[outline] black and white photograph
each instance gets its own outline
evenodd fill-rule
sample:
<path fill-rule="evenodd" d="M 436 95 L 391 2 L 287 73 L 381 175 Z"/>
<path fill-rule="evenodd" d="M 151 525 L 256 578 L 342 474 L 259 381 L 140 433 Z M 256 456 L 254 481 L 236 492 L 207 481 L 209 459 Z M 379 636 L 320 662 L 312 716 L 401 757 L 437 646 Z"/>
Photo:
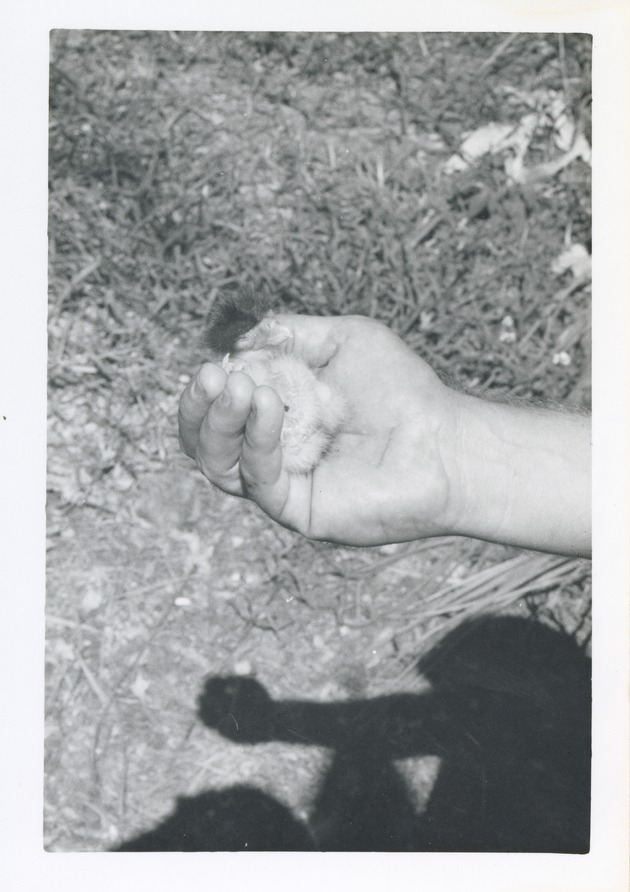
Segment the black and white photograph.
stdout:
<path fill-rule="evenodd" d="M 51 851 L 466 851 L 586 853 L 589 849 L 590 779 L 591 37 L 585 34 L 57 31 L 50 35 L 48 540 L 45 847 Z"/>
<path fill-rule="evenodd" d="M 155 15 L 75 14 L 74 6 L 33 24 L 36 101 L 19 73 L 4 93 L 23 92 L 34 137 L 11 116 L 4 174 L 16 239 L 0 288 L 16 287 L 31 340 L 3 321 L 0 360 L 25 395 L 2 404 L 7 505 L 7 614 L 0 672 L 8 683 L 5 742 L 7 837 L 6 888 L 198 888 L 229 883 L 234 888 L 453 888 L 513 891 L 618 892 L 627 842 L 627 782 L 627 590 L 628 474 L 618 462 L 628 440 L 622 341 L 629 322 L 618 258 L 629 179 L 619 160 L 627 91 L 611 91 L 609 73 L 621 69 L 613 37 L 615 15 L 479 17 L 405 17 L 330 16 L 317 28 L 295 16 L 216 16 L 165 15 L 160 3 Z M 6 70 L 27 71 L 19 61 L 28 33 L 9 28 L 4 37 Z M 21 148 L 41 166 L 25 176 L 10 164 Z M 32 251 L 24 224 L 35 209 Z M 31 277 L 40 297 L 24 299 Z"/>

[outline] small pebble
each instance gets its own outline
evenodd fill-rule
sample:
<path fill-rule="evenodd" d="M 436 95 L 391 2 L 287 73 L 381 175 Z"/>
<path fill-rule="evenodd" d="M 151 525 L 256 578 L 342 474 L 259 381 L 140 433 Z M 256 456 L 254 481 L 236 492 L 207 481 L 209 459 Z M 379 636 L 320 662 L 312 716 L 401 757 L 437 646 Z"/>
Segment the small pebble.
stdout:
<path fill-rule="evenodd" d="M 92 481 L 92 476 L 89 470 L 84 467 L 79 467 L 77 475 L 80 486 L 84 487 L 88 486 Z"/>
<path fill-rule="evenodd" d="M 248 660 L 244 659 L 237 662 L 234 666 L 234 673 L 238 676 L 250 676 L 253 672 L 253 668 L 251 662 Z"/>
<path fill-rule="evenodd" d="M 552 358 L 553 365 L 567 366 L 571 364 L 571 356 L 565 351 L 561 351 L 554 354 Z"/>
<path fill-rule="evenodd" d="M 397 553 L 400 547 L 399 543 L 392 543 L 381 546 L 379 549 L 380 553 L 387 555 L 392 555 Z"/>
<path fill-rule="evenodd" d="M 192 603 L 189 597 L 177 597 L 174 601 L 175 606 L 184 607 L 191 606 Z"/>
<path fill-rule="evenodd" d="M 100 606 L 103 599 L 102 592 L 96 588 L 89 587 L 81 600 L 81 610 L 87 613 L 97 610 Z"/>

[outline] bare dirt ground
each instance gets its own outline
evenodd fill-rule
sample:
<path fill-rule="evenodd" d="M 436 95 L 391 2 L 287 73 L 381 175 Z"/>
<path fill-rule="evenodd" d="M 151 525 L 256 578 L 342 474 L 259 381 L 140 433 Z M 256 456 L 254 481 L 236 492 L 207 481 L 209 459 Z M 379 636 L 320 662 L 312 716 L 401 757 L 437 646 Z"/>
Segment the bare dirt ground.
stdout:
<path fill-rule="evenodd" d="M 232 849 L 265 848 L 584 850 L 588 836 L 590 565 L 456 538 L 371 549 L 347 549 L 311 543 L 276 526 L 251 505 L 214 492 L 179 452 L 176 435 L 177 397 L 202 354 L 198 332 L 211 301 L 227 282 L 268 287 L 280 308 L 319 314 L 365 313 L 385 321 L 447 378 L 478 393 L 590 407 L 590 170 L 586 153 L 566 158 L 579 139 L 589 140 L 590 43 L 581 35 L 178 34 L 157 32 L 54 32 L 51 44 L 50 181 L 50 325 L 45 847 L 51 851 L 100 851 L 119 847 Z M 460 152 L 466 133 L 477 133 L 479 155 Z M 486 124 L 510 125 L 490 148 Z"/>

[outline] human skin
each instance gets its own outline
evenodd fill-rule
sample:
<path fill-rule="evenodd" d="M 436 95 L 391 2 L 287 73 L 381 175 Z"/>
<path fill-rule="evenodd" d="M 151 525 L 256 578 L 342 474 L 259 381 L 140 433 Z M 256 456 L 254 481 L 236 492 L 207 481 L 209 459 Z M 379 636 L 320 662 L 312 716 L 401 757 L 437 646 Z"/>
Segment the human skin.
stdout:
<path fill-rule="evenodd" d="M 257 385 L 242 371 L 229 374 L 212 362 L 202 366 L 181 395 L 179 417 L 181 445 L 211 483 L 228 493 L 253 500 L 275 521 L 309 538 L 359 546 L 377 545 L 443 535 L 462 535 L 571 556 L 590 556 L 590 420 L 568 412 L 490 402 L 464 394 L 445 385 L 427 364 L 384 325 L 364 317 L 316 317 L 279 314 L 278 321 L 292 332 L 287 349 L 307 363 L 319 379 L 341 392 L 348 410 L 332 448 L 308 475 L 289 474 L 283 466 L 280 436 L 285 406 L 272 388 Z"/>

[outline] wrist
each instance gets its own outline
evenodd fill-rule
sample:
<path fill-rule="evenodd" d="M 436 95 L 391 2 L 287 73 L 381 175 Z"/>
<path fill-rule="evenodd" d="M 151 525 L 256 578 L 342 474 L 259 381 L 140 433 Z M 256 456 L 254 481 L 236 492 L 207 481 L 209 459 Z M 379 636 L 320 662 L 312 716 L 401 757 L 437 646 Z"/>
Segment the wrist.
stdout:
<path fill-rule="evenodd" d="M 567 412 L 494 403 L 452 391 L 454 431 L 444 449 L 446 471 L 451 482 L 446 523 L 452 534 L 469 536 L 534 549 L 572 555 L 590 556 L 590 419 Z"/>

